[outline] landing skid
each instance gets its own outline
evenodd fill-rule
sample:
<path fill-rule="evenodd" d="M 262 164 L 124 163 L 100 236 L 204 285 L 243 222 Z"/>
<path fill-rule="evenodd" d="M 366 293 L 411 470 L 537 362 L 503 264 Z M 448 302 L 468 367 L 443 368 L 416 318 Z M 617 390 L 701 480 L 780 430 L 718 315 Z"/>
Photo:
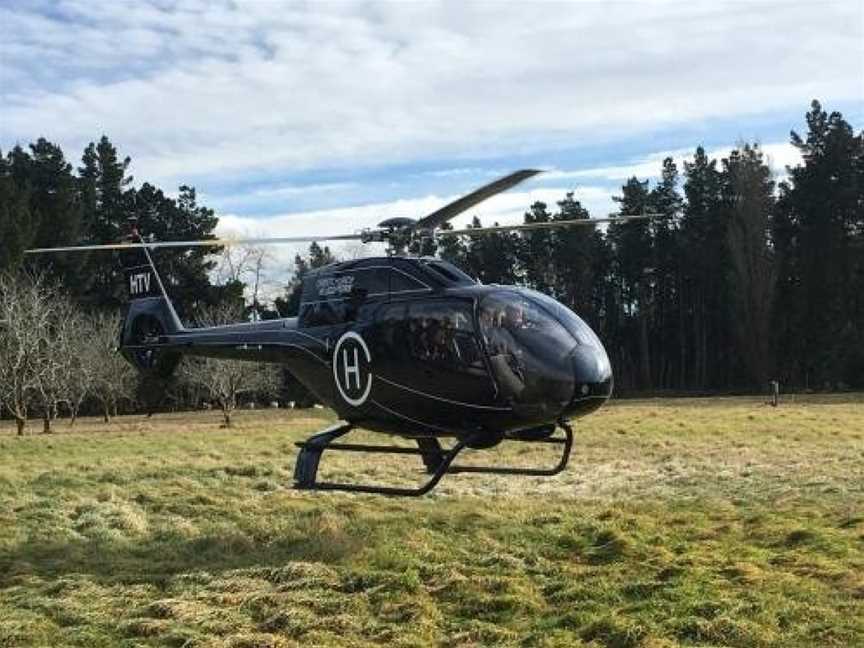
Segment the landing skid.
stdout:
<path fill-rule="evenodd" d="M 558 426 L 563 430 L 564 436 L 525 440 L 518 440 L 522 443 L 550 443 L 564 446 L 561 458 L 556 465 L 550 468 L 528 468 L 485 466 L 465 466 L 453 465 L 454 460 L 462 450 L 475 444 L 476 440 L 471 437 L 461 439 L 450 448 L 443 449 L 436 438 L 425 438 L 417 439 L 418 448 L 342 443 L 333 443 L 339 438 L 349 433 L 353 428 L 353 424 L 341 422 L 313 436 L 306 441 L 295 443 L 301 449 L 296 461 L 294 474 L 295 488 L 310 490 L 332 490 L 369 493 L 398 496 L 421 496 L 432 490 L 445 474 L 476 473 L 507 475 L 549 476 L 560 473 L 567 465 L 572 448 L 573 439 L 572 428 L 564 421 L 559 421 Z M 317 473 L 324 450 L 337 451 L 420 455 L 430 477 L 424 485 L 414 488 L 317 481 Z"/>

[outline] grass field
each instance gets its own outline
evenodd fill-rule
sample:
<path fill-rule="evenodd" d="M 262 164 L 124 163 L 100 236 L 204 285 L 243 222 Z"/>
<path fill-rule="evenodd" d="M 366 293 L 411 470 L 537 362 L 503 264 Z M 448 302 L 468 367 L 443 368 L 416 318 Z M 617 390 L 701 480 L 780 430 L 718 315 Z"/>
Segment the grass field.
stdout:
<path fill-rule="evenodd" d="M 295 442 L 331 420 L 324 410 L 242 412 L 233 431 L 219 429 L 217 413 L 122 418 L 109 425 L 85 419 L 72 432 L 62 423 L 55 435 L 15 438 L 10 426 L 0 427 L 0 646 L 612 646 L 864 646 L 864 397 L 791 397 L 775 410 L 754 399 L 657 400 L 614 403 L 576 424 L 577 442 L 568 471 L 550 479 L 459 475 L 446 477 L 433 494 L 417 501 L 348 494 L 313 494 L 290 490 Z M 406 483 L 420 478 L 418 458 L 325 455 L 323 471 L 332 477 Z M 474 457 L 519 463 L 552 463 L 551 448 L 510 446 L 474 453 Z"/>

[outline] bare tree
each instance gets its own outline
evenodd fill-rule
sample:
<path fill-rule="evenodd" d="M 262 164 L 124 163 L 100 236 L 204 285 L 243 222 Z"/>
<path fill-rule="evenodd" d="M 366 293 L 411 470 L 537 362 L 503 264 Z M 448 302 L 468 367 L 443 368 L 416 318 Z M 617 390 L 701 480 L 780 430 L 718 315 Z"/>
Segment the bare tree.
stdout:
<path fill-rule="evenodd" d="M 56 300 L 56 293 L 41 277 L 25 275 L 16 276 L 4 275 L 0 277 L 0 404 L 8 410 L 15 420 L 18 436 L 24 434 L 30 407 L 38 399 L 43 367 L 41 360 L 48 347 L 46 340 L 51 330 L 53 305 Z"/>
<path fill-rule="evenodd" d="M 116 416 L 120 402 L 131 399 L 135 387 L 135 376 L 134 369 L 117 351 L 120 327 L 122 319 L 118 313 L 106 313 L 90 316 L 85 335 L 87 346 L 83 354 L 83 364 L 92 380 L 92 394 L 100 403 L 105 423 L 109 422 L 112 416 Z"/>
<path fill-rule="evenodd" d="M 255 248 L 253 252 L 251 260 L 250 270 L 252 294 L 252 309 L 255 319 L 260 319 L 261 307 L 261 297 L 266 288 L 268 282 L 268 278 L 266 272 L 267 265 L 272 259 L 272 255 L 266 250 L 262 248 Z"/>
<path fill-rule="evenodd" d="M 53 422 L 59 414 L 59 407 L 69 386 L 85 382 L 79 374 L 75 355 L 73 351 L 78 345 L 81 334 L 81 316 L 76 306 L 68 299 L 53 291 L 46 328 L 42 332 L 38 361 L 39 367 L 37 374 L 37 397 L 43 421 L 43 433 L 50 433 Z"/>
<path fill-rule="evenodd" d="M 232 414 L 238 407 L 242 394 L 272 394 L 277 388 L 279 375 L 276 367 L 245 361 L 208 358 L 185 358 L 180 367 L 180 377 L 194 389 L 198 388 L 214 403 L 219 407 L 223 417 L 223 427 L 232 427 Z M 238 308 L 226 305 L 204 311 L 199 323 L 205 326 L 213 326 L 235 322 L 240 319 L 240 312 Z"/>
<path fill-rule="evenodd" d="M 73 311 L 69 316 L 65 326 L 62 346 L 66 359 L 61 368 L 63 378 L 61 382 L 59 393 L 59 402 L 65 405 L 70 417 L 70 425 L 74 426 L 84 401 L 94 388 L 96 365 L 94 358 L 97 354 L 91 346 L 93 341 L 87 333 L 91 329 L 90 320 L 81 311 Z"/>
<path fill-rule="evenodd" d="M 219 281 L 223 283 L 231 282 L 244 283 L 248 288 L 253 317 L 258 318 L 261 311 L 262 296 L 267 292 L 270 281 L 268 274 L 268 268 L 274 260 L 272 253 L 263 247 L 249 246 L 228 246 L 223 250 L 218 273 Z"/>
<path fill-rule="evenodd" d="M 255 248 L 249 246 L 237 245 L 229 245 L 223 248 L 220 257 L 219 265 L 216 272 L 218 283 L 242 282 L 248 270 L 250 259 Z"/>

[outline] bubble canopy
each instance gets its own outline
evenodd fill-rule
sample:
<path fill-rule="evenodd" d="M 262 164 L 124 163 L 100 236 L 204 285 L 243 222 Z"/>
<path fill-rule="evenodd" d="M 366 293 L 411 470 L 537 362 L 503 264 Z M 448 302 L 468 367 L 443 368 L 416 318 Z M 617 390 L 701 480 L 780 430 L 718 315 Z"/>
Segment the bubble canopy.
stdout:
<path fill-rule="evenodd" d="M 598 349 L 603 349 L 602 343 L 592 329 L 574 312 L 559 302 L 544 294 L 528 288 L 520 288 L 515 291 L 533 300 L 544 308 L 559 321 L 576 340 L 581 345 L 591 346 Z"/>
<path fill-rule="evenodd" d="M 481 299 L 478 310 L 479 328 L 489 356 L 492 373 L 504 396 L 517 405 L 541 405 L 548 413 L 557 409 L 562 412 L 577 400 L 595 396 L 607 397 L 611 388 L 611 368 L 605 350 L 597 337 L 587 324 L 567 307 L 536 291 L 514 288 L 493 291 Z"/>
<path fill-rule="evenodd" d="M 593 347 L 602 350 L 603 345 L 592 329 L 573 311 L 545 294 L 526 288 L 515 288 L 495 292 L 485 297 L 480 304 L 481 325 L 493 323 L 497 326 L 509 324 L 509 328 L 518 331 L 528 331 L 552 338 L 557 341 L 564 342 L 565 338 L 580 345 Z"/>
<path fill-rule="evenodd" d="M 497 383 L 506 396 L 515 403 L 535 406 L 541 404 L 551 412 L 563 408 L 573 396 L 574 378 L 569 357 L 578 343 L 559 321 L 527 295 L 514 290 L 500 290 L 487 295 L 480 301 L 478 314 L 481 334 L 489 355 L 492 371 Z"/>

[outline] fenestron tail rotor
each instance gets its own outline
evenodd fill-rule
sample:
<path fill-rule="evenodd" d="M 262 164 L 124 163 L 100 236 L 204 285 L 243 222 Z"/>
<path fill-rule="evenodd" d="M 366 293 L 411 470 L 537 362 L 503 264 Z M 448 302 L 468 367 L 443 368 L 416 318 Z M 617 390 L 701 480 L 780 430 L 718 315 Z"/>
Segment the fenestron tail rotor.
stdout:
<path fill-rule="evenodd" d="M 135 237 L 132 241 L 102 244 L 90 244 L 50 248 L 27 249 L 27 254 L 36 254 L 60 252 L 117 251 L 143 249 L 210 247 L 226 247 L 244 245 L 261 245 L 290 244 L 339 241 L 382 242 L 404 239 L 406 235 L 435 236 L 478 235 L 499 233 L 507 231 L 525 231 L 578 226 L 591 226 L 604 223 L 620 223 L 643 220 L 659 216 L 655 214 L 646 214 L 635 216 L 611 216 L 607 218 L 562 220 L 537 223 L 448 230 L 441 229 L 442 225 L 480 203 L 540 173 L 537 169 L 523 169 L 493 181 L 417 220 L 406 217 L 389 218 L 376 227 L 349 234 L 299 236 L 289 237 L 219 238 L 183 241 L 145 241 L 132 226 Z"/>

